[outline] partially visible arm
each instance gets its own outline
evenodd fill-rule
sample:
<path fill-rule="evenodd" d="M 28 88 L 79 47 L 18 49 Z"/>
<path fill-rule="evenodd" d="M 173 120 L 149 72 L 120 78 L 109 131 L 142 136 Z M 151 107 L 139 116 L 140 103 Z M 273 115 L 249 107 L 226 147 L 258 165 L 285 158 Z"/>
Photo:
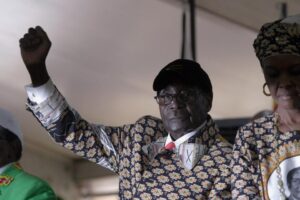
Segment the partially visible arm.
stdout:
<path fill-rule="evenodd" d="M 124 127 L 108 127 L 101 125 L 91 124 L 81 117 L 77 111 L 70 107 L 65 99 L 53 84 L 50 79 L 47 83 L 39 87 L 27 87 L 27 92 L 29 97 L 27 105 L 28 110 L 31 111 L 38 120 L 54 139 L 58 143 L 64 147 L 72 151 L 76 154 L 100 165 L 118 173 L 118 169 L 119 155 L 126 144 L 124 140 L 129 137 L 129 134 L 125 134 Z"/>
<path fill-rule="evenodd" d="M 51 42 L 46 33 L 41 27 L 38 26 L 34 28 L 29 28 L 28 32 L 19 40 L 21 53 L 22 58 L 31 78 L 32 84 L 26 87 L 28 95 L 28 100 L 27 107 L 56 141 L 66 148 L 69 149 L 78 155 L 114 171 L 114 172 L 118 172 L 118 167 L 119 153 L 123 143 L 120 139 L 123 133 L 122 127 L 111 128 L 113 127 L 105 127 L 101 125 L 96 125 L 89 123 L 80 116 L 75 110 L 71 108 L 52 82 L 48 74 L 46 67 L 46 58 L 51 46 Z"/>
<path fill-rule="evenodd" d="M 231 162 L 231 171 L 232 169 L 231 181 L 232 199 L 237 200 L 252 200 L 261 199 L 259 191 L 258 174 L 258 155 L 250 147 L 254 140 L 255 142 L 254 134 L 255 133 L 245 134 L 246 131 L 249 133 L 250 130 L 244 130 L 245 127 L 241 127 L 238 131 L 233 149 L 233 158 Z"/>

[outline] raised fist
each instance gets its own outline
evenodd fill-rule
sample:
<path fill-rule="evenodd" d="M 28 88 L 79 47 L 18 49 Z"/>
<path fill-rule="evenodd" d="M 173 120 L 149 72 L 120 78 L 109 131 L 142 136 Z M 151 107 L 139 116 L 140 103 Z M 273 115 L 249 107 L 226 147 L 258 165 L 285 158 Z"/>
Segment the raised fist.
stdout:
<path fill-rule="evenodd" d="M 31 77 L 32 82 L 34 85 L 38 85 L 42 84 L 49 79 L 49 77 L 46 68 L 46 63 L 45 65 L 46 58 L 51 46 L 51 42 L 48 37 L 45 31 L 39 26 L 38 26 L 34 28 L 29 28 L 28 32 L 19 40 L 20 47 L 21 51 L 21 55 L 25 65 Z"/>

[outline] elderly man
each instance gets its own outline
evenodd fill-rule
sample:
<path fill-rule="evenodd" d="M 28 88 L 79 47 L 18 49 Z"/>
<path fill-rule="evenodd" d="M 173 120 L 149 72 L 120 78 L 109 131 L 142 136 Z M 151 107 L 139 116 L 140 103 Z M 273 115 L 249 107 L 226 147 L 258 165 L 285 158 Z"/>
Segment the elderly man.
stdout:
<path fill-rule="evenodd" d="M 16 121 L 10 113 L 0 108 L 0 172 L 0 199 L 7 200 L 56 200 L 56 196 L 52 190 L 46 182 L 23 171 L 21 167 L 17 162 L 20 160 L 22 152 L 22 136 L 21 131 Z"/>
<path fill-rule="evenodd" d="M 172 62 L 162 69 L 154 80 L 153 87 L 157 94 L 155 98 L 158 104 L 162 120 L 149 116 L 144 116 L 134 123 L 116 127 L 92 124 L 83 119 L 74 109 L 70 107 L 64 98 L 54 85 L 48 75 L 45 62 L 51 43 L 46 34 L 40 26 L 29 30 L 20 41 L 21 52 L 23 60 L 31 77 L 32 85 L 27 87 L 28 99 L 28 109 L 33 113 L 54 139 L 58 143 L 77 154 L 104 167 L 110 169 L 119 175 L 119 195 L 121 199 L 230 199 L 229 185 L 230 171 L 228 166 L 231 158 L 231 145 L 220 136 L 211 117 L 207 114 L 210 110 L 213 96 L 211 83 L 209 77 L 202 69 L 199 64 L 193 61 L 181 59 Z"/>

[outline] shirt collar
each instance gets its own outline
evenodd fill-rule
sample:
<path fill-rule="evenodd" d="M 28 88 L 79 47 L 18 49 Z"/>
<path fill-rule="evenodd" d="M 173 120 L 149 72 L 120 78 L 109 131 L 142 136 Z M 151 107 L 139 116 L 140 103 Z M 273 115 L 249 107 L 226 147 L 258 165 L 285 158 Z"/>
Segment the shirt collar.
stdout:
<path fill-rule="evenodd" d="M 171 142 L 174 142 L 175 144 L 176 147 L 180 147 L 178 146 L 183 143 L 195 135 L 198 131 L 204 127 L 207 122 L 207 120 L 205 120 L 201 125 L 194 130 L 190 132 L 185 134 L 176 140 L 174 141 L 173 140 L 169 132 L 169 134 L 168 134 L 165 144 L 165 146 Z"/>
<path fill-rule="evenodd" d="M 13 164 L 11 163 L 8 164 L 2 167 L 0 167 L 0 175 L 8 168 Z"/>

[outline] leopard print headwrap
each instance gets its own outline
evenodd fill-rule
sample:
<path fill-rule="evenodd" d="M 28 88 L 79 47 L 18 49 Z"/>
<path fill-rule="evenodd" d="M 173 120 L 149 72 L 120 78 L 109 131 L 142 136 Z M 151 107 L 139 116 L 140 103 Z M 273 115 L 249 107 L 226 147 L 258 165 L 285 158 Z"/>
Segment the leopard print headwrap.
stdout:
<path fill-rule="evenodd" d="M 261 28 L 257 37 L 254 42 L 253 46 L 255 50 L 257 58 L 261 61 L 270 56 L 281 54 L 285 54 L 300 55 L 300 25 L 299 23 L 300 15 L 296 16 L 293 16 L 282 20 L 278 20 L 274 22 L 264 24 Z"/>

